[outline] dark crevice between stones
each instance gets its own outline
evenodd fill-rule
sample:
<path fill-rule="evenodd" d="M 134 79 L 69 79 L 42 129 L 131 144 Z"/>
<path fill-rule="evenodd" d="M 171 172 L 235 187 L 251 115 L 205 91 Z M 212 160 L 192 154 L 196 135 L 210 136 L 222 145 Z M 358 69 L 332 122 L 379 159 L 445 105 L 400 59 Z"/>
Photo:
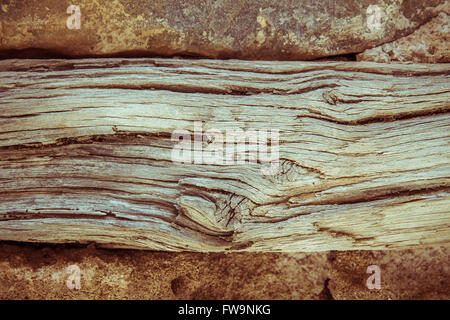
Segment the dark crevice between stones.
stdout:
<path fill-rule="evenodd" d="M 0 240 L 0 246 L 14 246 L 23 248 L 25 250 L 42 250 L 46 248 L 63 250 L 68 249 L 97 249 L 97 243 L 90 241 L 76 241 L 63 243 L 41 242 L 28 242 L 13 240 Z M 118 249 L 124 251 L 128 249 L 126 249 Z"/>
<path fill-rule="evenodd" d="M 328 287 L 328 283 L 329 285 L 330 278 L 327 278 L 324 283 L 324 287 L 323 288 L 319 295 L 319 299 L 324 300 L 334 300 L 334 298 L 332 294 L 331 293 L 330 289 Z"/>
<path fill-rule="evenodd" d="M 357 61 L 357 54 L 361 53 L 359 52 L 355 53 L 344 54 L 331 56 L 322 57 L 317 59 L 311 60 L 314 61 L 320 62 L 331 61 Z"/>
<path fill-rule="evenodd" d="M 0 51 L 0 60 L 9 59 L 69 59 L 70 57 L 55 50 L 42 49 L 36 48 L 28 48 L 30 49 L 16 50 L 4 50 Z"/>
<path fill-rule="evenodd" d="M 55 49 L 29 48 L 24 49 L 18 49 L 0 50 L 0 60 L 11 59 L 80 59 L 103 58 L 171 58 L 194 59 L 207 59 L 208 57 L 189 52 L 163 55 L 150 52 L 152 51 L 140 50 L 132 50 L 114 53 L 93 55 L 71 55 Z"/>
<path fill-rule="evenodd" d="M 77 59 L 100 58 L 170 58 L 193 59 L 214 59 L 227 60 L 232 59 L 255 60 L 271 60 L 266 58 L 261 58 L 250 59 L 243 55 L 236 54 L 235 52 L 229 53 L 221 53 L 215 58 L 191 52 L 182 52 L 164 55 L 154 53 L 144 50 L 133 50 L 108 54 L 94 55 L 71 55 L 55 49 L 29 48 L 24 49 L 16 49 L 0 50 L 0 60 L 11 59 Z M 298 59 L 298 61 L 356 61 L 356 55 L 361 52 L 353 53 L 330 56 L 326 56 L 315 59 Z M 273 60 L 288 61 L 296 61 L 291 57 L 284 59 L 273 59 Z"/>

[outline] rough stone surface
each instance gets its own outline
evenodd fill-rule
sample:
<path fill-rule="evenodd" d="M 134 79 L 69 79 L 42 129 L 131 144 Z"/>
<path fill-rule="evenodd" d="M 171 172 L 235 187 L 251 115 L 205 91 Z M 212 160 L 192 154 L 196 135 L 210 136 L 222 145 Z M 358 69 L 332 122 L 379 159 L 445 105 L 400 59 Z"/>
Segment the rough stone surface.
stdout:
<path fill-rule="evenodd" d="M 300 60 L 360 52 L 407 35 L 448 7 L 448 0 L 348 0 L 344 1 L 326 0 L 322 1 L 310 0 L 297 1 L 285 0 L 274 1 L 270 0 L 189 0 L 185 1 L 173 0 L 119 0 L 105 1 L 77 0 L 81 13 L 81 28 L 69 30 L 66 24 L 69 15 L 66 10 L 73 2 L 66 0 L 0 0 L 0 45 L 1 57 L 61 55 L 72 56 L 120 55 L 137 56 L 168 56 L 179 55 L 218 58 L 267 59 L 289 59 Z M 378 20 L 374 12 L 367 11 L 370 6 L 378 6 L 380 10 L 380 24 L 376 28 L 370 27 Z M 26 50 L 19 53 L 14 50 Z"/>
<path fill-rule="evenodd" d="M 371 48 L 356 56 L 358 61 L 369 61 L 390 63 L 391 62 L 437 63 L 450 63 L 450 13 L 441 12 L 438 16 L 418 29 L 412 34 L 408 36 L 372 49 Z"/>
<path fill-rule="evenodd" d="M 326 253 L 302 254 L 281 254 L 277 253 L 263 254 L 256 253 L 224 254 L 172 253 L 124 250 L 104 250 L 92 248 L 70 248 L 66 246 L 45 246 L 0 244 L 0 299 L 272 299 L 319 299 L 328 275 L 330 271 Z M 68 276 L 66 272 L 67 267 L 74 264 L 81 269 L 81 290 L 68 290 L 66 283 Z"/>
<path fill-rule="evenodd" d="M 124 250 L 100 250 L 92 247 L 78 248 L 65 246 L 21 245 L 2 243 L 0 247 L 0 299 L 361 299 L 450 299 L 450 275 L 449 264 L 450 252 L 448 246 L 394 251 L 353 251 L 343 252 L 282 254 L 278 253 L 202 254 L 194 253 L 170 253 Z M 375 264 L 381 268 L 381 290 L 369 290 L 366 286 L 366 281 L 369 276 L 366 272 L 367 266 Z M 68 265 L 78 265 L 81 271 L 81 290 L 69 290 L 66 285 Z"/>
<path fill-rule="evenodd" d="M 332 265 L 328 286 L 333 295 L 334 299 L 450 299 L 450 246 L 396 251 L 377 251 L 341 252 L 337 253 Z M 376 265 L 380 267 L 381 273 L 381 290 L 367 290 L 366 281 L 369 276 L 366 272 L 368 265 Z"/>

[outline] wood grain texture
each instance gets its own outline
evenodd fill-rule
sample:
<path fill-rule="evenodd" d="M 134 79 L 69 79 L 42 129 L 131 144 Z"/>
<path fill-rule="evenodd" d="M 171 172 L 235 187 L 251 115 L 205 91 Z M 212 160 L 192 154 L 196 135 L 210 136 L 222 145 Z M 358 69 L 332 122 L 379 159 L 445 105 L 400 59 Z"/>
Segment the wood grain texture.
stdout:
<path fill-rule="evenodd" d="M 71 242 L 96 243 L 105 247 L 120 247 L 175 251 L 310 251 L 394 248 L 450 242 L 450 81 L 450 65 L 395 65 L 355 62 L 266 62 L 164 59 L 88 59 L 84 60 L 2 60 L 0 67 L 0 240 L 61 243 Z M 203 121 L 203 129 L 280 130 L 280 171 L 275 175 L 261 175 L 261 164 L 175 164 L 171 160 L 173 130 L 182 129 L 193 132 L 194 121 Z"/>

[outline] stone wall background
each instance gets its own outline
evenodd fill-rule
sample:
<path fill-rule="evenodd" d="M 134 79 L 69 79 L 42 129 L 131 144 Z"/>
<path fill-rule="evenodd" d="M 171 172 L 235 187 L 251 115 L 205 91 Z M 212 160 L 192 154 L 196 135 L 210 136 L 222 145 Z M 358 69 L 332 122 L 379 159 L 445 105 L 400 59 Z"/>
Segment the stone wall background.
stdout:
<path fill-rule="evenodd" d="M 308 253 L 235 253 L 227 254 L 171 253 L 142 251 L 97 249 L 92 245 L 86 248 L 61 245 L 43 245 L 2 243 L 0 247 L 0 299 L 450 299 L 449 246 L 443 246 L 393 251 L 359 251 Z M 366 282 L 369 276 L 366 272 L 368 265 L 379 265 L 381 272 L 381 289 L 367 289 Z M 69 290 L 66 284 L 69 275 L 66 271 L 70 265 L 77 265 L 81 272 L 81 289 Z"/>
<path fill-rule="evenodd" d="M 66 29 L 66 9 L 71 1 L 37 0 L 0 0 L 0 58 L 37 57 L 57 55 L 76 56 L 117 55 L 196 56 L 216 58 L 275 59 L 305 60 L 355 53 L 358 61 L 417 63 L 450 63 L 449 14 L 449 1 L 433 0 L 421 1 L 385 0 L 339 1 L 304 1 L 299 5 L 287 0 L 274 1 L 201 1 L 201 9 L 193 1 L 159 0 L 155 1 L 129 0 L 99 1 L 79 0 L 84 18 L 82 30 Z M 396 251 L 360 251 L 309 253 L 244 253 L 222 254 L 176 253 L 97 249 L 92 245 L 87 247 L 0 243 L 0 299 L 362 299 L 450 299 L 449 246 L 407 249 Z M 367 7 L 372 4 L 380 5 L 384 13 L 379 31 L 367 29 Z M 377 264 L 382 270 L 380 291 L 366 288 L 367 266 Z M 81 272 L 81 290 L 69 290 L 66 285 L 68 265 L 79 265 Z"/>
<path fill-rule="evenodd" d="M 382 61 L 449 62 L 448 32 L 450 8 L 449 0 L 304 0 L 300 1 L 284 0 L 273 1 L 269 0 L 112 0 L 108 1 L 74 0 L 0 0 L 0 58 L 23 56 L 35 57 L 58 56 L 74 57 L 99 56 L 159 56 L 170 57 L 175 55 L 192 57 L 281 60 L 309 60 L 338 55 L 357 54 L 378 46 L 382 47 L 358 56 L 360 60 Z M 77 4 L 79 11 L 67 10 L 71 4 Z M 400 41 L 412 33 L 416 35 Z"/>

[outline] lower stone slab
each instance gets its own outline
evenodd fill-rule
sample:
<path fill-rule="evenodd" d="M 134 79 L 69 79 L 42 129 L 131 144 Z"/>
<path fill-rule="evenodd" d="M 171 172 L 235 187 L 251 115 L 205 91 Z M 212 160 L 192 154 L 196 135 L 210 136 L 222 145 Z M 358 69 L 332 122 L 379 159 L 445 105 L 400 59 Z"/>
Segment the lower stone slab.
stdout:
<path fill-rule="evenodd" d="M 449 245 L 414 249 L 390 251 L 345 251 L 314 253 L 233 253 L 229 254 L 171 253 L 125 250 L 109 250 L 97 249 L 93 246 L 83 247 L 0 243 L 0 299 L 449 299 L 450 273 L 448 263 L 450 256 Z M 379 289 L 367 289 L 367 279 L 372 275 L 367 273 L 367 267 L 377 265 L 381 272 Z M 80 289 L 68 289 L 67 282 L 72 273 L 66 273 L 69 266 L 80 268 Z"/>

